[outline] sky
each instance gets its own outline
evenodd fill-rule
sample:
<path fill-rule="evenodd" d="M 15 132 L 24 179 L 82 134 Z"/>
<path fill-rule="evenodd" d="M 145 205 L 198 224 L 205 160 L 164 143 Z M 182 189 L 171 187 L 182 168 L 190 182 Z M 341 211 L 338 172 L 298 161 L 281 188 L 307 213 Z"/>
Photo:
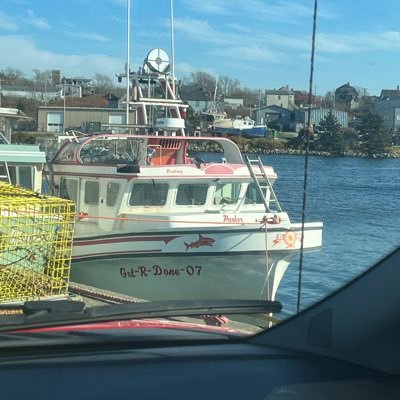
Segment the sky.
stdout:
<path fill-rule="evenodd" d="M 178 78 L 189 77 L 191 72 L 204 71 L 216 76 L 223 75 L 240 80 L 241 86 L 253 89 L 276 89 L 286 85 L 296 90 L 308 90 L 309 84 L 313 6 L 314 0 L 174 0 L 175 73 Z M 91 78 L 97 73 L 105 74 L 115 79 L 115 74 L 123 72 L 127 54 L 127 0 L 0 0 L 0 70 L 9 67 L 19 69 L 30 79 L 33 75 L 33 69 L 46 70 L 61 69 L 61 76 L 78 76 Z M 400 21 L 398 0 L 319 0 L 318 5 L 313 91 L 320 96 L 348 82 L 372 95 L 378 95 L 382 89 L 395 89 L 400 83 L 398 68 L 400 57 Z M 135 69 L 142 65 L 147 53 L 154 48 L 164 48 L 171 56 L 170 13 L 170 0 L 131 0 L 131 62 Z"/>

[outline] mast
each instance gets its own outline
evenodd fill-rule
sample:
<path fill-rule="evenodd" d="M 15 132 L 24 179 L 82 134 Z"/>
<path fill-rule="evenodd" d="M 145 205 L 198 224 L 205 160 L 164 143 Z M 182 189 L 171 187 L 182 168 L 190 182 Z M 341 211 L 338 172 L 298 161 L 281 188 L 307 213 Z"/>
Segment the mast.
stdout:
<path fill-rule="evenodd" d="M 130 0 L 127 0 L 127 53 L 126 74 L 127 81 L 126 92 L 126 124 L 129 124 L 129 120 L 130 100 Z"/>
<path fill-rule="evenodd" d="M 171 37 L 171 63 L 172 83 L 172 87 L 174 99 L 176 94 L 175 85 L 175 69 L 174 48 L 174 21 L 173 4 L 173 0 L 170 0 L 170 17 Z"/>

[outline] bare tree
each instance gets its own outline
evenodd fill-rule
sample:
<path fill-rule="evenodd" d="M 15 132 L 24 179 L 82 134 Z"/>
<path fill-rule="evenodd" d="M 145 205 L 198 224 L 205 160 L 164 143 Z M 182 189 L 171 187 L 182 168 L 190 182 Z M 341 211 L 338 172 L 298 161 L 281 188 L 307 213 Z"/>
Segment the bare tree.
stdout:
<path fill-rule="evenodd" d="M 187 83 L 201 86 L 206 93 L 211 97 L 209 98 L 213 98 L 216 82 L 216 78 L 214 77 L 210 74 L 206 72 L 197 71 L 191 73 L 191 78 L 188 80 L 186 80 Z"/>
<path fill-rule="evenodd" d="M 223 97 L 231 97 L 232 93 L 236 92 L 240 90 L 240 81 L 237 79 L 233 79 L 227 76 L 220 76 L 218 79 L 218 88 Z"/>
<path fill-rule="evenodd" d="M 0 71 L 0 78 L 3 84 L 15 85 L 28 83 L 27 82 L 28 80 L 24 77 L 24 73 L 20 70 L 14 68 L 8 67 Z"/>
<path fill-rule="evenodd" d="M 47 101 L 47 89 L 51 84 L 51 72 L 48 70 L 42 71 L 38 69 L 33 69 L 34 77 L 33 76 L 34 90 L 34 95 L 35 99 L 37 93 L 39 95 L 41 100 Z"/>
<path fill-rule="evenodd" d="M 100 94 L 106 94 L 111 91 L 115 90 L 115 86 L 113 83 L 112 79 L 107 75 L 99 73 L 96 73 L 93 78 L 93 86 L 95 90 L 95 93 Z"/>

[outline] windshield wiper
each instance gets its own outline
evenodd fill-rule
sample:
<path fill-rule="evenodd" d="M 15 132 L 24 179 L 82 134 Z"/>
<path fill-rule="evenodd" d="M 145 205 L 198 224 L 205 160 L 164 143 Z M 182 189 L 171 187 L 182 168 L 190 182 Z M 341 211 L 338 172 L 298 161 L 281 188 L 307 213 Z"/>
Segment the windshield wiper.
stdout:
<path fill-rule="evenodd" d="M 154 318 L 189 317 L 207 315 L 262 314 L 279 313 L 282 308 L 282 304 L 276 301 L 258 300 L 190 300 L 160 301 L 112 305 L 89 308 L 85 308 L 85 303 L 77 301 L 59 300 L 57 301 L 32 301 L 26 302 L 22 305 L 6 305 L 0 306 L 0 331 L 5 331 L 30 328 L 101 322 L 106 322 L 127 319 Z M 13 310 L 21 314 L 10 314 Z M 7 316 L 3 311 L 7 310 Z"/>

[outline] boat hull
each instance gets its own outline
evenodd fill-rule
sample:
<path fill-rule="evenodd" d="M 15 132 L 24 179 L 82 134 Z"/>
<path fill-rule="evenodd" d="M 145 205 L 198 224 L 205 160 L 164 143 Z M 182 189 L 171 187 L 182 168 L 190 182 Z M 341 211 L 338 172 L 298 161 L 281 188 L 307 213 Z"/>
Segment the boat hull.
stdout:
<path fill-rule="evenodd" d="M 171 256 L 115 258 L 80 262 L 73 265 L 71 277 L 73 281 L 146 300 L 176 300 L 199 299 L 249 299 L 274 298 L 276 290 L 272 288 L 279 285 L 278 276 L 282 277 L 290 261 L 296 253 L 291 254 L 278 253 L 270 257 L 269 262 L 270 278 L 268 284 L 266 280 L 267 273 L 265 253 L 254 253 L 235 255 L 220 255 L 210 254 L 198 256 L 189 255 Z"/>
<path fill-rule="evenodd" d="M 290 262 L 299 252 L 301 241 L 301 233 L 300 226 L 290 229 L 271 229 L 266 236 L 263 230 L 244 230 L 189 232 L 147 233 L 122 236 L 113 235 L 76 239 L 74 246 L 71 280 L 80 283 L 147 300 L 207 299 L 211 298 L 220 299 L 240 298 L 247 299 L 273 299 L 283 276 Z M 305 230 L 304 241 L 304 249 L 308 251 L 320 249 L 322 240 L 322 226 L 314 222 Z"/>

